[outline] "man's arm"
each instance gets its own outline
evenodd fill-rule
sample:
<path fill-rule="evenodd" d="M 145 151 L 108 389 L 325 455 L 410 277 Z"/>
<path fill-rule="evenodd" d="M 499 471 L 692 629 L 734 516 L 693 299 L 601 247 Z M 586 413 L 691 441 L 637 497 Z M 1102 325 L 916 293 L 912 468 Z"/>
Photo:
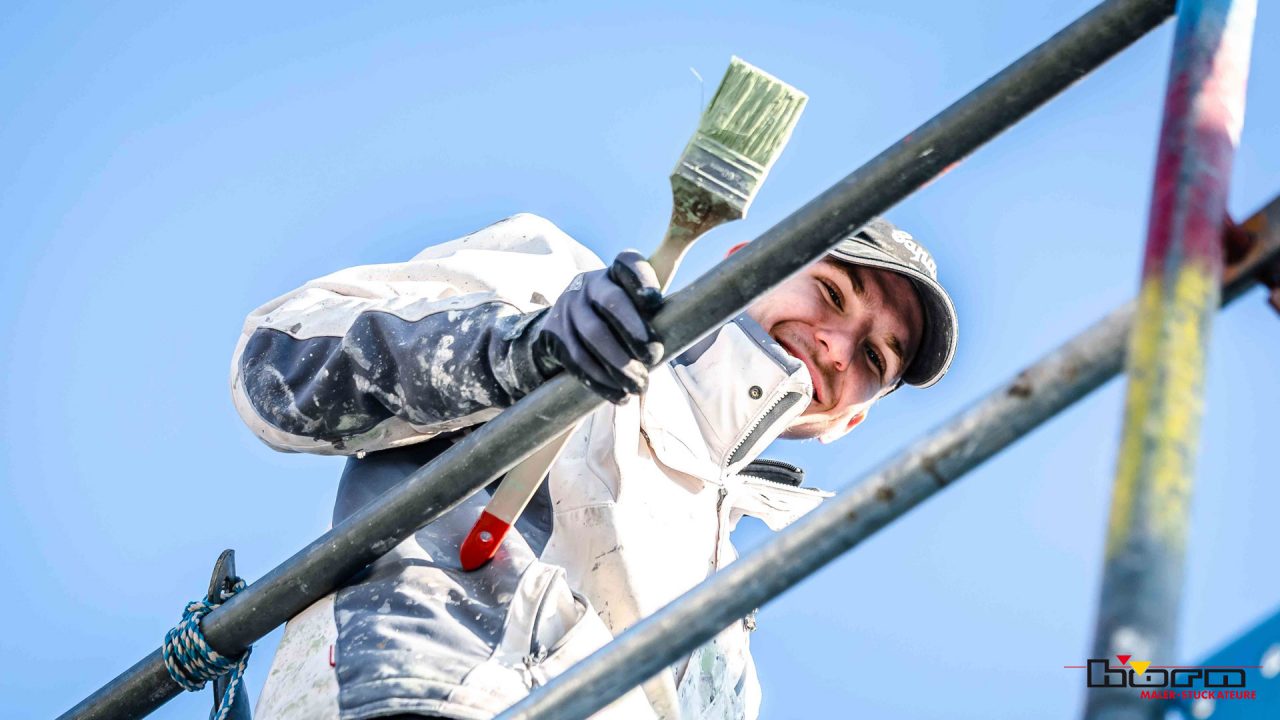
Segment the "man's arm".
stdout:
<path fill-rule="evenodd" d="M 656 285 L 640 275 L 652 270 L 636 256 L 624 254 L 610 271 L 583 272 L 600 263 L 550 222 L 534 216 L 520 215 L 454 242 L 432 248 L 407 263 L 352 268 L 312 282 L 250 313 L 232 365 L 232 391 L 240 415 L 259 437 L 276 449 L 331 454 L 350 454 L 416 442 L 436 434 L 485 421 L 532 390 L 547 377 L 565 367 L 614 402 L 644 387 L 644 364 L 656 361 L 662 346 L 653 344 L 647 320 L 655 309 Z M 623 286 L 612 280 L 622 274 Z"/>
<path fill-rule="evenodd" d="M 308 294 L 306 299 L 278 309 L 274 317 L 284 319 L 338 313 L 351 317 L 344 333 L 301 336 L 277 328 L 259 327 L 250 334 L 237 363 L 237 382 L 254 414 L 249 425 L 265 424 L 280 432 L 329 444 L 336 453 L 376 449 L 397 444 L 396 430 L 416 429 L 415 435 L 433 434 L 487 419 L 490 411 L 509 406 L 541 382 L 525 332 L 532 317 L 501 301 L 481 301 L 462 309 L 438 310 L 419 318 L 407 318 L 379 307 L 380 303 Z"/>

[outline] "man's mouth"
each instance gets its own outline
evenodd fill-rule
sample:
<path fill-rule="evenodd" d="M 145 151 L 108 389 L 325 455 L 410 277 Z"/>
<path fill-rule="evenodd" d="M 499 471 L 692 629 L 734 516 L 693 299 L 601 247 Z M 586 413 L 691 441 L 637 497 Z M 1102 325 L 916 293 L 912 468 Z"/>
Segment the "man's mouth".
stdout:
<path fill-rule="evenodd" d="M 787 353 L 804 363 L 810 375 L 813 388 L 813 400 L 815 404 L 821 405 L 823 401 L 823 392 L 820 386 L 820 376 L 807 354 L 799 352 L 792 344 L 783 339 L 777 339 L 777 341 Z"/>

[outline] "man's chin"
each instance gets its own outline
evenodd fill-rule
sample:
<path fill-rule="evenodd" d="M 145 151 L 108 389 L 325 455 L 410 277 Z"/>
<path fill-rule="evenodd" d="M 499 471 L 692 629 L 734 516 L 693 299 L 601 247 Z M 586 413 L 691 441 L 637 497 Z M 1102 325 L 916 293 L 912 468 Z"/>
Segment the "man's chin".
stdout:
<path fill-rule="evenodd" d="M 821 437 L 825 429 L 818 423 L 807 421 L 800 419 L 781 433 L 779 437 L 790 440 L 809 440 Z"/>

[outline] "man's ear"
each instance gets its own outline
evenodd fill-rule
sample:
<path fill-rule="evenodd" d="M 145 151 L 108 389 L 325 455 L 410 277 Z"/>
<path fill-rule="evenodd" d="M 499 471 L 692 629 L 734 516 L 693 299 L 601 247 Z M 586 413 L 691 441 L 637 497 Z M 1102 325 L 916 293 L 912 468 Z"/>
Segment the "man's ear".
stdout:
<path fill-rule="evenodd" d="M 823 444 L 828 444 L 843 437 L 864 421 L 869 411 L 869 407 L 852 416 L 844 426 L 838 426 L 828 431 L 819 437 L 819 441 Z"/>
<path fill-rule="evenodd" d="M 726 258 L 732 255 L 744 247 L 748 243 L 744 241 L 734 245 L 728 250 L 726 254 Z"/>

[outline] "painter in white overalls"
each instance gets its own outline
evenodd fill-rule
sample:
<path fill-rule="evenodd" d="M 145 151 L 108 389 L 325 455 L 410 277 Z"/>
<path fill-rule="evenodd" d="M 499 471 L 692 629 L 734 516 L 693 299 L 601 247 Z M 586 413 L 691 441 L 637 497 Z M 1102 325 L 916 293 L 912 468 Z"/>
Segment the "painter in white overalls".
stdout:
<path fill-rule="evenodd" d="M 800 470 L 756 457 L 812 403 L 811 371 L 745 314 L 649 374 L 648 390 L 636 401 L 600 407 L 580 424 L 542 489 L 492 563 L 472 573 L 458 567 L 458 546 L 482 511 L 488 494 L 479 494 L 420 531 L 289 623 L 255 713 L 260 720 L 335 718 L 346 720 L 404 715 L 488 719 L 736 558 L 729 534 L 741 515 L 754 515 L 778 530 L 816 505 L 826 493 L 799 487 Z M 539 383 L 513 348 L 529 318 L 553 302 L 578 274 L 602 267 L 599 259 L 543 218 L 521 214 L 466 237 L 427 249 L 409 262 L 352 268 L 315 280 L 251 313 L 232 362 L 232 391 L 241 417 L 264 442 L 279 450 L 348 455 L 332 519 L 337 523 L 450 446 L 469 427 L 488 420 Z M 610 718 L 756 718 L 761 695 L 748 645 L 749 621 L 743 621 L 599 714 Z"/>

